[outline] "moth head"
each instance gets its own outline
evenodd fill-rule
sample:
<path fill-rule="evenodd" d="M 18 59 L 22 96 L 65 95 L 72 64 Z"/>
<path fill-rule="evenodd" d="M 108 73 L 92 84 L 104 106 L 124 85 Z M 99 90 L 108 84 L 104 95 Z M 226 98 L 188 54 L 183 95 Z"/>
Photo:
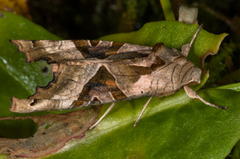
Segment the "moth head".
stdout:
<path fill-rule="evenodd" d="M 191 71 L 188 72 L 190 73 L 186 73 L 185 77 L 183 79 L 183 85 L 189 85 L 187 86 L 198 84 L 201 82 L 201 73 L 202 73 L 201 69 L 197 68 L 199 67 L 194 66 Z"/>

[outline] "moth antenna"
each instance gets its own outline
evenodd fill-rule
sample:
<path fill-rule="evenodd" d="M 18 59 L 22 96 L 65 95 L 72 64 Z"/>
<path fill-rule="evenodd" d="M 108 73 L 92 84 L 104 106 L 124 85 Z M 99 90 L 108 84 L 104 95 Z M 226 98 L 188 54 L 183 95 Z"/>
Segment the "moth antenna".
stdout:
<path fill-rule="evenodd" d="M 201 24 L 193 36 L 189 44 L 186 44 L 182 46 L 182 48 L 181 53 L 186 57 L 187 57 L 190 51 L 192 45 L 199 32 L 203 26 L 203 24 Z"/>
<path fill-rule="evenodd" d="M 143 108 L 141 112 L 134 125 L 134 127 L 136 127 L 138 122 L 139 122 L 140 119 L 143 114 L 143 113 L 148 105 L 152 98 L 152 95 L 148 100 L 143 107 Z"/>
<path fill-rule="evenodd" d="M 197 36 L 199 32 L 203 26 L 203 24 L 201 24 L 196 32 L 193 37 L 190 43 L 190 48 L 192 44 Z"/>
<path fill-rule="evenodd" d="M 224 107 L 216 105 L 213 104 L 208 102 L 202 98 L 192 89 L 188 86 L 184 86 L 184 89 L 186 93 L 188 96 L 188 97 L 201 100 L 204 104 L 209 105 L 209 106 L 221 109 L 227 109 L 227 107 Z"/>
<path fill-rule="evenodd" d="M 99 124 L 103 119 L 110 111 L 114 106 L 115 106 L 116 102 L 113 102 L 105 112 L 99 119 L 95 124 L 94 122 L 94 126 L 93 124 L 89 129 L 91 130 Z"/>

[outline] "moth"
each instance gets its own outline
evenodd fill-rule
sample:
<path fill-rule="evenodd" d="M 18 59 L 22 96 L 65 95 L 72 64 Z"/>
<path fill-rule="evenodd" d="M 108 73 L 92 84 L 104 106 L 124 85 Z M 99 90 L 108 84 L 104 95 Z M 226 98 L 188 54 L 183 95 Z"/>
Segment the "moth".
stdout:
<path fill-rule="evenodd" d="M 154 96 L 159 97 L 173 94 L 183 88 L 189 97 L 198 99 L 207 105 L 218 108 L 225 109 L 228 108 L 215 105 L 208 102 L 203 99 L 192 89 L 188 86 L 200 83 L 201 70 L 192 63 L 187 57 L 193 43 L 202 26 L 200 25 L 193 37 L 190 43 L 182 46 L 181 52 L 173 48 L 166 48 L 163 43 L 158 43 L 153 47 L 137 45 L 133 44 L 108 41 L 90 40 L 61 40 L 57 41 L 51 40 L 39 40 L 35 41 L 27 40 L 11 40 L 11 42 L 17 46 L 19 51 L 25 53 L 27 59 L 27 63 L 43 59 L 47 61 L 52 67 L 53 80 L 45 87 L 37 87 L 35 94 L 26 99 L 18 99 L 12 96 L 10 110 L 14 112 L 24 113 L 38 111 L 44 111 L 70 109 L 74 109 L 103 104 L 112 103 L 108 109 L 104 114 L 90 129 L 94 128 L 107 114 L 114 106 L 117 101 L 129 100 L 147 96 L 151 96 L 145 104 L 139 116 L 134 125 L 136 126 L 148 104 Z"/>

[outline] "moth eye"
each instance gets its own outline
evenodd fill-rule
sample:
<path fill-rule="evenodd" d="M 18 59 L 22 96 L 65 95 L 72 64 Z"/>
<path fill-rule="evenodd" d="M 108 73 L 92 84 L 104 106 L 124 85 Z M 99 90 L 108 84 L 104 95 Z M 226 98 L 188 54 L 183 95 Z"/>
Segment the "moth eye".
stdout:
<path fill-rule="evenodd" d="M 143 94 L 143 91 L 140 92 Z"/>

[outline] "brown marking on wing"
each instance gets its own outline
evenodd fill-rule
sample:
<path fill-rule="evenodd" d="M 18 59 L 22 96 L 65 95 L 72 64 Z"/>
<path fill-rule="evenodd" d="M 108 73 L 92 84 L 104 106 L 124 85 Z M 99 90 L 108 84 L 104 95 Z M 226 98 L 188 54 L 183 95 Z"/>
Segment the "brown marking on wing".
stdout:
<path fill-rule="evenodd" d="M 90 47 L 87 41 L 85 40 L 72 40 L 75 45 L 77 49 L 78 50 L 79 50 L 84 57 L 84 58 L 88 58 L 88 52 L 89 52 L 88 48 Z"/>
<path fill-rule="evenodd" d="M 74 43 L 76 47 L 82 54 L 85 58 L 97 58 L 102 59 L 106 58 L 105 52 L 106 53 L 108 51 L 112 44 L 111 43 L 113 42 L 104 41 L 104 42 L 97 40 L 73 40 Z"/>
<path fill-rule="evenodd" d="M 79 96 L 78 101 L 73 105 L 81 105 L 85 102 L 90 102 L 94 101 L 94 98 L 98 99 L 98 101 L 104 102 L 108 101 L 112 102 L 119 99 L 123 99 L 126 98 L 126 97 L 117 86 L 114 78 L 107 70 L 103 65 L 102 67 L 100 67 L 98 71 L 95 75 L 95 76 L 91 78 L 87 84 L 86 83 L 82 91 Z"/>
<path fill-rule="evenodd" d="M 147 67 L 140 66 L 136 66 L 130 63 L 127 64 L 119 62 L 117 63 L 110 63 L 106 64 L 107 67 L 110 71 L 112 75 L 117 76 L 139 76 L 149 74 L 151 74 L 152 71 L 151 68 Z"/>
<path fill-rule="evenodd" d="M 147 54 L 143 54 L 135 52 L 128 52 L 130 53 L 125 53 L 111 54 L 113 55 L 109 54 L 110 56 L 105 59 L 110 60 L 119 60 L 117 61 L 123 60 L 127 60 L 139 58 L 145 57 L 149 56 Z"/>
<path fill-rule="evenodd" d="M 89 48 L 89 52 L 90 54 L 94 54 L 98 56 L 97 57 L 102 59 L 106 58 L 110 55 L 115 54 L 117 54 L 117 52 L 121 46 L 123 46 L 124 43 L 113 42 L 109 42 L 109 44 L 107 46 L 107 48 L 105 44 L 104 45 L 100 45 L 103 43 L 107 43 L 106 41 L 99 41 L 98 45 L 95 47 L 91 47 Z"/>
<path fill-rule="evenodd" d="M 94 47 L 98 45 L 100 41 L 98 40 L 90 40 L 90 42 L 93 48 Z"/>
<path fill-rule="evenodd" d="M 155 44 L 155 45 L 152 50 L 154 52 L 156 52 L 158 49 L 165 48 L 164 43 L 159 43 Z"/>
<path fill-rule="evenodd" d="M 73 44 L 74 43 L 77 48 L 82 47 L 89 47 L 89 45 L 87 41 L 88 40 L 72 40 Z"/>
<path fill-rule="evenodd" d="M 115 42 L 111 42 L 111 46 L 108 48 L 108 52 L 107 50 L 105 54 L 106 56 L 110 55 L 117 54 L 120 49 L 125 43 Z M 127 52 L 131 52 L 128 50 L 127 50 L 124 52 L 123 53 Z"/>
<path fill-rule="evenodd" d="M 158 56 L 155 56 L 155 58 L 151 66 L 149 67 L 154 71 L 161 67 L 165 65 L 165 63 L 163 59 Z"/>

